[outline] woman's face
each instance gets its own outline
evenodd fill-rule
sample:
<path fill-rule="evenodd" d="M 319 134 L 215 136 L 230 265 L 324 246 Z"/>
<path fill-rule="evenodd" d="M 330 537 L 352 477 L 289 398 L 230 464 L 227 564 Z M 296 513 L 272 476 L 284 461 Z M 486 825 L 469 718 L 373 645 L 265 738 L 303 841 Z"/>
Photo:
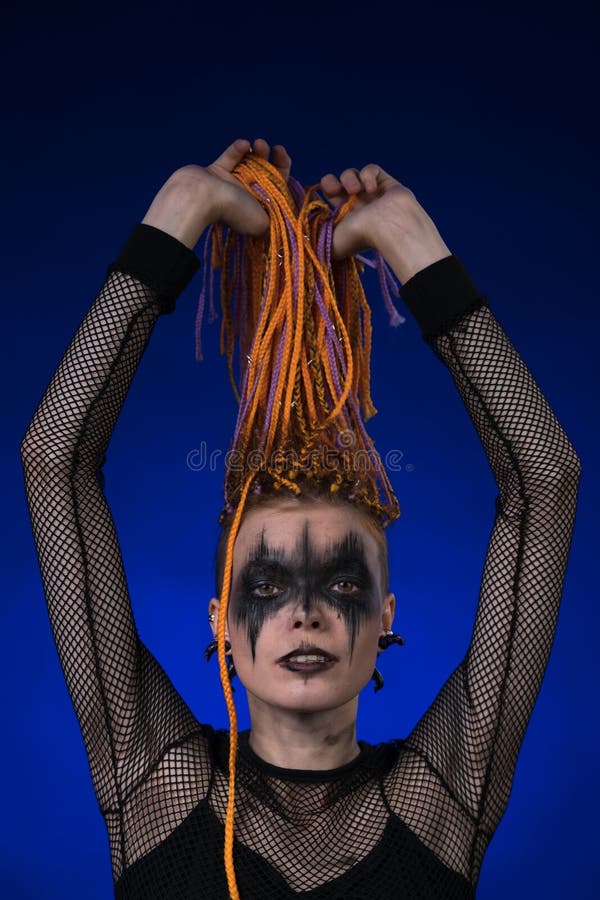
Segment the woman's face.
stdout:
<path fill-rule="evenodd" d="M 358 512 L 349 505 L 336 506 L 323 502 L 281 503 L 276 508 L 254 509 L 245 514 L 235 544 L 227 630 L 237 674 L 247 690 L 250 705 L 254 697 L 270 706 L 306 712 L 335 709 L 355 697 L 371 678 L 376 661 L 379 636 L 392 625 L 395 599 L 392 593 L 382 598 L 378 544 Z M 209 609 L 218 615 L 218 601 L 212 600 Z"/>

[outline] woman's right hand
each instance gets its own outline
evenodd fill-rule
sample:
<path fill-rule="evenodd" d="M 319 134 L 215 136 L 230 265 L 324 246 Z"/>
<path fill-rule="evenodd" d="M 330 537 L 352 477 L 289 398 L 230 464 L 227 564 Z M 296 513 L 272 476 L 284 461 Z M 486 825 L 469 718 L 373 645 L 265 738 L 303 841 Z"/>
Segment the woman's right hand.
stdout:
<path fill-rule="evenodd" d="M 156 196 L 143 221 L 171 234 L 193 249 L 205 228 L 210 224 L 223 223 L 240 234 L 247 234 L 257 237 L 265 233 L 269 227 L 269 215 L 262 206 L 240 183 L 231 173 L 251 148 L 250 142 L 244 139 L 234 141 L 210 166 L 186 165 L 175 171 Z M 277 168 L 287 182 L 291 170 L 291 159 L 282 145 L 275 145 L 270 160 L 271 146 L 263 139 L 256 139 L 252 148 L 256 155 L 268 160 Z"/>

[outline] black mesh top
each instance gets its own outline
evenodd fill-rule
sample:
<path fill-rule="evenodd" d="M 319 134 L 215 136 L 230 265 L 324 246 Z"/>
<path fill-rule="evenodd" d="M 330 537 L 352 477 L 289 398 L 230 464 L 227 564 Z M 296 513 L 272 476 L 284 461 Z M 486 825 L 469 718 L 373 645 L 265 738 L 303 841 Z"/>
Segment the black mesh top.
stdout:
<path fill-rule="evenodd" d="M 484 565 L 477 614 L 469 649 L 409 736 L 375 746 L 360 741 L 361 754 L 342 769 L 309 772 L 276 768 L 254 755 L 245 732 L 240 735 L 236 798 L 234 861 L 242 900 L 280 900 L 298 895 L 311 900 L 366 898 L 473 898 L 483 856 L 507 805 L 520 746 L 538 694 L 552 647 L 576 510 L 580 461 L 538 385 L 457 257 L 451 255 L 416 274 L 402 287 L 402 296 L 421 327 L 423 338 L 450 372 L 480 438 L 498 486 L 495 518 Z M 112 516 L 103 491 L 102 467 L 108 443 L 137 367 L 160 315 L 174 310 L 176 299 L 200 266 L 195 253 L 161 230 L 142 224 L 135 227 L 63 356 L 30 423 L 21 447 L 27 499 L 53 634 L 86 747 L 95 792 L 107 826 L 116 898 L 227 898 L 223 858 L 223 831 L 227 794 L 227 733 L 199 723 L 137 633 Z"/>

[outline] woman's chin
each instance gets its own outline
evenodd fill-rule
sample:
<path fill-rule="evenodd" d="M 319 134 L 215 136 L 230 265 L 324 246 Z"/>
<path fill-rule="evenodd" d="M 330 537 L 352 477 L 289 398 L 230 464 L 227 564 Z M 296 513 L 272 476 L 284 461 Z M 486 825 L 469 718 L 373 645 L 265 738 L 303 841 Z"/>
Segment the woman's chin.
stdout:
<path fill-rule="evenodd" d="M 349 694 L 347 686 L 339 686 L 315 683 L 309 679 L 298 684 L 293 684 L 266 695 L 257 695 L 262 704 L 276 709 L 305 714 L 330 711 L 338 709 L 357 697 L 359 693 Z"/>

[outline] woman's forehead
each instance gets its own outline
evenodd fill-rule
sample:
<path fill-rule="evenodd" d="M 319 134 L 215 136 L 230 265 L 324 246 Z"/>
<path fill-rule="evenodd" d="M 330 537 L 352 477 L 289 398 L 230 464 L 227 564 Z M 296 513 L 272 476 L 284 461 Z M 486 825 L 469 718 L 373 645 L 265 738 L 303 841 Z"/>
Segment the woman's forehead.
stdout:
<path fill-rule="evenodd" d="M 309 543 L 313 551 L 322 555 L 332 548 L 343 545 L 355 547 L 358 552 L 362 551 L 368 564 L 375 569 L 377 565 L 377 544 L 361 516 L 350 504 L 340 505 L 336 504 L 303 502 L 294 505 L 283 502 L 273 507 L 251 509 L 245 515 L 236 538 L 234 550 L 234 566 L 243 565 L 251 557 L 265 548 L 289 558 L 296 555 L 303 545 Z"/>

